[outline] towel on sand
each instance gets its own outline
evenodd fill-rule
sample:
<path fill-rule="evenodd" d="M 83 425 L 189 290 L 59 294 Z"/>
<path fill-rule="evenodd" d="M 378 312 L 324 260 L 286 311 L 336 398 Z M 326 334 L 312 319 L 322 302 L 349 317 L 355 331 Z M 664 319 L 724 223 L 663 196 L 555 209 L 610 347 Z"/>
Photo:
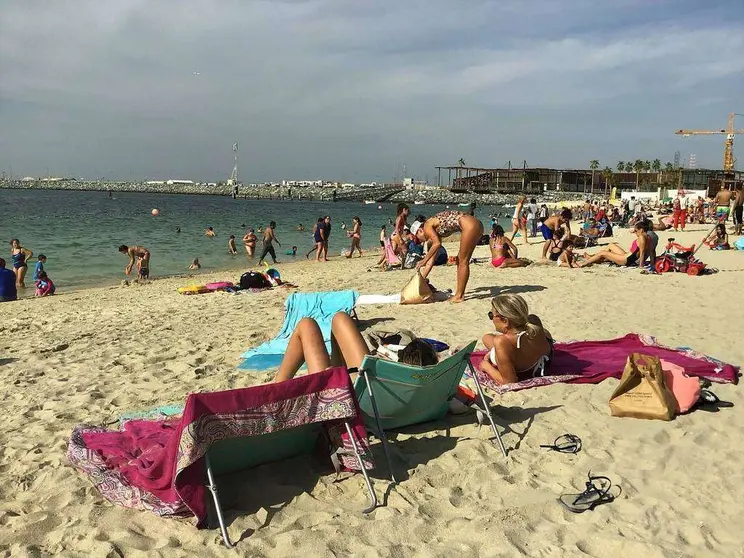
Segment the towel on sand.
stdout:
<path fill-rule="evenodd" d="M 245 352 L 241 356 L 244 360 L 237 368 L 244 370 L 265 370 L 279 366 L 286 350 L 290 337 L 299 321 L 305 317 L 313 318 L 318 323 L 328 350 L 330 353 L 330 334 L 332 317 L 338 312 L 350 313 L 354 307 L 358 296 L 356 291 L 349 290 L 345 291 L 304 293 L 292 293 L 285 302 L 285 320 L 281 330 L 275 338 Z"/>
<path fill-rule="evenodd" d="M 473 352 L 470 359 L 482 384 L 489 389 L 499 394 L 557 383 L 599 383 L 610 377 L 621 378 L 627 358 L 633 352 L 655 356 L 683 368 L 686 375 L 706 378 L 713 382 L 726 383 L 736 383 L 738 368 L 687 348 L 676 349 L 663 346 L 653 337 L 645 335 L 629 334 L 621 338 L 599 341 L 584 341 L 555 344 L 554 356 L 546 376 L 531 378 L 511 384 L 499 385 L 489 376 L 479 370 L 480 363 L 486 355 L 486 351 Z"/>

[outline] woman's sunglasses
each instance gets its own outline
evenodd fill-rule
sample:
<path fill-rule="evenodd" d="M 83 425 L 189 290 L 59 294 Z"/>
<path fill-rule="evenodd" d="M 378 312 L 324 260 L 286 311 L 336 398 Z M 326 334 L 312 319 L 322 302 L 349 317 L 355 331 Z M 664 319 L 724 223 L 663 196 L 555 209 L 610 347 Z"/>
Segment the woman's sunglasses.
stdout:
<path fill-rule="evenodd" d="M 494 314 L 494 312 L 490 311 L 487 313 L 489 320 L 493 320 L 496 317 L 500 318 L 499 319 L 503 320 L 503 318 L 502 316 L 498 314 Z"/>

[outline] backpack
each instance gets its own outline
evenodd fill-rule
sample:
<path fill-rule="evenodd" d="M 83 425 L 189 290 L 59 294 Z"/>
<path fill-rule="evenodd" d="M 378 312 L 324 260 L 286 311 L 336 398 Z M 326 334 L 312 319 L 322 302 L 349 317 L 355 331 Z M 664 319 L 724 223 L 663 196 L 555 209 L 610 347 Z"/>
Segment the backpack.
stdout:
<path fill-rule="evenodd" d="M 271 284 L 264 274 L 253 271 L 248 271 L 241 276 L 239 283 L 241 289 L 262 289 L 271 288 Z"/>

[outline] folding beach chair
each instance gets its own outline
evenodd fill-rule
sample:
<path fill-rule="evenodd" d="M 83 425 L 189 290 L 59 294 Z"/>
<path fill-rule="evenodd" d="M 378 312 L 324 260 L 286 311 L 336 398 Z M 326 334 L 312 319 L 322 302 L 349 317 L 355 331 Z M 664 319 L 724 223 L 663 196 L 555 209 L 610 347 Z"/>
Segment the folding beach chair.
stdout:
<path fill-rule="evenodd" d="M 450 401 L 455 395 L 466 366 L 472 366 L 468 357 L 475 347 L 475 340 L 455 354 L 433 366 L 417 367 L 369 356 L 363 361 L 354 387 L 365 424 L 382 442 L 392 480 L 397 483 L 394 474 L 385 431 L 393 429 L 440 419 L 447 413 Z M 505 448 L 488 407 L 484 393 L 476 374 L 473 373 L 480 400 L 502 452 L 506 456 Z"/>
<path fill-rule="evenodd" d="M 369 513 L 377 507 L 378 501 L 367 472 L 373 466 L 361 415 L 346 368 L 334 368 L 323 372 L 299 377 L 285 382 L 219 392 L 193 394 L 189 396 L 181 416 L 162 420 L 133 419 L 124 423 L 119 431 L 111 431 L 91 426 L 80 426 L 74 430 L 68 446 L 68 458 L 73 466 L 87 474 L 102 496 L 112 502 L 126 507 L 151 511 L 159 515 L 194 515 L 200 528 L 207 525 L 209 490 L 225 545 L 232 548 L 215 479 L 218 475 L 237 472 L 310 452 L 325 440 L 337 472 L 342 467 L 362 473 L 369 493 L 369 504 L 363 513 Z"/>

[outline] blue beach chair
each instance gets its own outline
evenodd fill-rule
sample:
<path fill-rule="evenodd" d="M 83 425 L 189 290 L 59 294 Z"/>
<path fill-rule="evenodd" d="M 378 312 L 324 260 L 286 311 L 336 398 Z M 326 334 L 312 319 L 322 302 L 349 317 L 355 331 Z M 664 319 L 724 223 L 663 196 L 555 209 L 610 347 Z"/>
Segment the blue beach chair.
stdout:
<path fill-rule="evenodd" d="M 472 367 L 469 358 L 476 344 L 474 340 L 455 354 L 433 366 L 420 367 L 403 364 L 370 356 L 365 357 L 354 386 L 366 427 L 380 438 L 393 481 L 397 483 L 394 474 L 385 431 L 440 419 L 447 413 L 450 401 L 455 395 L 466 366 Z M 487 404 L 484 393 L 476 374 L 472 373 L 479 396 L 493 432 L 505 457 L 506 451 Z"/>

